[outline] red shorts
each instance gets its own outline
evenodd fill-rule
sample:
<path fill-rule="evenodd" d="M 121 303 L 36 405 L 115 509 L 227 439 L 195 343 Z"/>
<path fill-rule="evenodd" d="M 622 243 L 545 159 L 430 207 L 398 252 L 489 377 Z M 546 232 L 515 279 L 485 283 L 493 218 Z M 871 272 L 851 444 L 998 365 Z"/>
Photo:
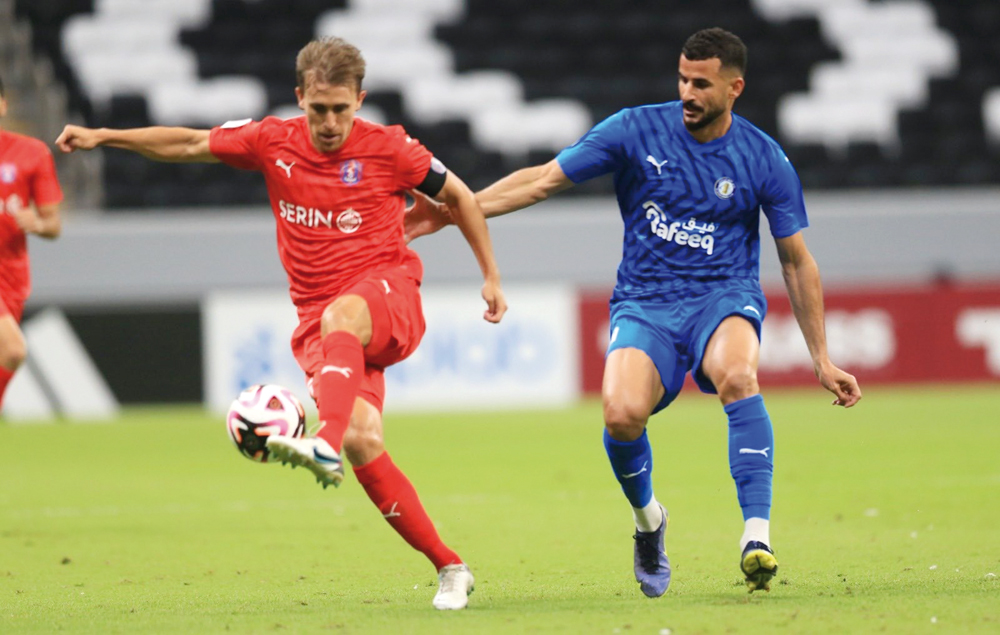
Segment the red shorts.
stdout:
<path fill-rule="evenodd" d="M 371 316 L 373 328 L 371 340 L 364 350 L 366 366 L 359 393 L 361 397 L 382 411 L 385 392 L 384 371 L 386 367 L 401 361 L 413 353 L 425 332 L 425 324 L 419 290 L 420 282 L 403 266 L 375 273 L 336 296 L 359 295 L 366 300 Z M 294 356 L 306 374 L 310 395 L 315 401 L 314 378 L 324 364 L 320 320 L 324 305 L 307 315 L 300 314 L 300 323 L 293 334 L 291 343 Z"/>
<path fill-rule="evenodd" d="M 2 293 L 0 293 L 0 316 L 11 314 L 16 322 L 20 323 L 25 302 L 25 299 L 14 300 Z"/>

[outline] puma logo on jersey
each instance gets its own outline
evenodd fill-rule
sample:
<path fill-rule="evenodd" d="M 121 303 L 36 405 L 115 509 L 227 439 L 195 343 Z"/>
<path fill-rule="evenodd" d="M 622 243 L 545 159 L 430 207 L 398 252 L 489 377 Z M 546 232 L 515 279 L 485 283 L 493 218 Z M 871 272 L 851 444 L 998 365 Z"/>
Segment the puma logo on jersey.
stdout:
<path fill-rule="evenodd" d="M 650 221 L 650 229 L 653 234 L 665 241 L 692 248 L 704 250 L 708 255 L 712 255 L 714 251 L 714 236 L 709 232 L 714 232 L 717 228 L 714 224 L 700 226 L 695 223 L 693 218 L 683 224 L 677 221 L 668 223 L 668 217 L 654 201 L 646 201 L 641 205 L 646 211 L 646 219 Z"/>
<path fill-rule="evenodd" d="M 646 156 L 646 160 L 654 166 L 657 170 L 657 175 L 662 175 L 662 167 L 668 163 L 668 160 L 664 160 L 661 162 L 657 162 L 655 158 L 651 155 Z"/>
<path fill-rule="evenodd" d="M 321 374 L 325 374 L 329 372 L 336 372 L 343 375 L 346 378 L 350 378 L 352 373 L 352 369 L 348 367 L 340 367 L 332 365 L 325 365 L 321 370 Z"/>
<path fill-rule="evenodd" d="M 739 454 L 760 454 L 767 458 L 768 458 L 768 453 L 771 448 L 767 447 L 760 450 L 749 448 L 742 448 L 739 450 Z"/>
<path fill-rule="evenodd" d="M 291 168 L 295 165 L 295 161 L 288 165 L 283 159 L 279 159 L 275 161 L 275 165 L 281 168 L 286 171 L 286 175 L 290 180 L 291 176 Z"/>
<path fill-rule="evenodd" d="M 392 291 L 388 283 L 385 279 L 382 279 L 381 281 L 385 289 L 385 293 L 388 294 Z"/>

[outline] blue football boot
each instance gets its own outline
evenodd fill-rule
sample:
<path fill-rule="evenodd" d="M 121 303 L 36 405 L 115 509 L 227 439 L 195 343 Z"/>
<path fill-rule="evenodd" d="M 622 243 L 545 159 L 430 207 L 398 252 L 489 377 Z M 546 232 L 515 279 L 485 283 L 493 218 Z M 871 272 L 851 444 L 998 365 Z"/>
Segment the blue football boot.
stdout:
<path fill-rule="evenodd" d="M 635 578 L 640 584 L 641 591 L 648 597 L 653 598 L 662 596 L 666 591 L 670 583 L 671 575 L 671 570 L 664 544 L 665 533 L 669 522 L 669 516 L 665 509 L 661 506 L 663 513 L 663 521 L 658 530 L 651 532 L 642 532 L 637 530 L 633 537 L 635 541 L 634 552 L 634 566 Z"/>

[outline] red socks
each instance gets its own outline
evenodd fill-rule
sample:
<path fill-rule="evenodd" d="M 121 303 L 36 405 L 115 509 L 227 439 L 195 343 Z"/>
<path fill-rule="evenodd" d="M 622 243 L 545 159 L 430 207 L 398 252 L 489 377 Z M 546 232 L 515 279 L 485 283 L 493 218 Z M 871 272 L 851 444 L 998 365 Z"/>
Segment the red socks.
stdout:
<path fill-rule="evenodd" d="M 5 368 L 0 365 L 0 408 L 2 408 L 3 397 L 8 384 L 13 376 L 14 372 Z"/>
<path fill-rule="evenodd" d="M 362 466 L 353 468 L 359 482 L 387 521 L 412 547 L 421 552 L 431 561 L 437 570 L 450 564 L 459 564 L 463 562 L 457 554 L 444 545 L 421 503 L 413 486 L 403 473 L 393 463 L 386 451 L 376 459 Z"/>
<path fill-rule="evenodd" d="M 359 467 L 354 467 L 354 473 L 370 498 L 393 528 L 414 548 L 424 554 L 438 570 L 445 566 L 462 562 L 458 555 L 444 545 L 421 503 L 413 486 L 403 473 L 396 467 L 387 453 L 383 452 L 377 459 Z M 318 395 L 319 417 L 323 425 L 317 433 L 339 453 L 365 370 L 363 346 L 355 335 L 341 331 L 334 331 L 322 339 L 324 362 L 318 381 Z"/>
<path fill-rule="evenodd" d="M 334 331 L 323 338 L 324 365 L 321 370 L 318 381 L 319 390 L 318 395 L 319 418 L 323 425 L 317 434 L 326 441 L 340 454 L 343 438 L 348 426 L 355 401 L 359 391 L 365 368 L 363 348 L 358 338 L 353 334 L 343 331 Z"/>

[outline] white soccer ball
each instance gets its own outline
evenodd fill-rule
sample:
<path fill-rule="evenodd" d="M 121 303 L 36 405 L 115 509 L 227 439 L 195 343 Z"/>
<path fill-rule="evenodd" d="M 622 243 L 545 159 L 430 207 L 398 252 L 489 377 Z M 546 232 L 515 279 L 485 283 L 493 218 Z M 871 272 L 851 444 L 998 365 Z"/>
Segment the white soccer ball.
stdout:
<path fill-rule="evenodd" d="M 266 445 L 267 438 L 272 435 L 281 435 L 299 438 L 305 433 L 305 412 L 301 403 L 290 390 L 279 385 L 253 385 L 244 390 L 232 403 L 227 414 L 226 423 L 228 435 L 239 452 L 248 459 L 263 463 L 268 461 L 270 453 Z"/>

